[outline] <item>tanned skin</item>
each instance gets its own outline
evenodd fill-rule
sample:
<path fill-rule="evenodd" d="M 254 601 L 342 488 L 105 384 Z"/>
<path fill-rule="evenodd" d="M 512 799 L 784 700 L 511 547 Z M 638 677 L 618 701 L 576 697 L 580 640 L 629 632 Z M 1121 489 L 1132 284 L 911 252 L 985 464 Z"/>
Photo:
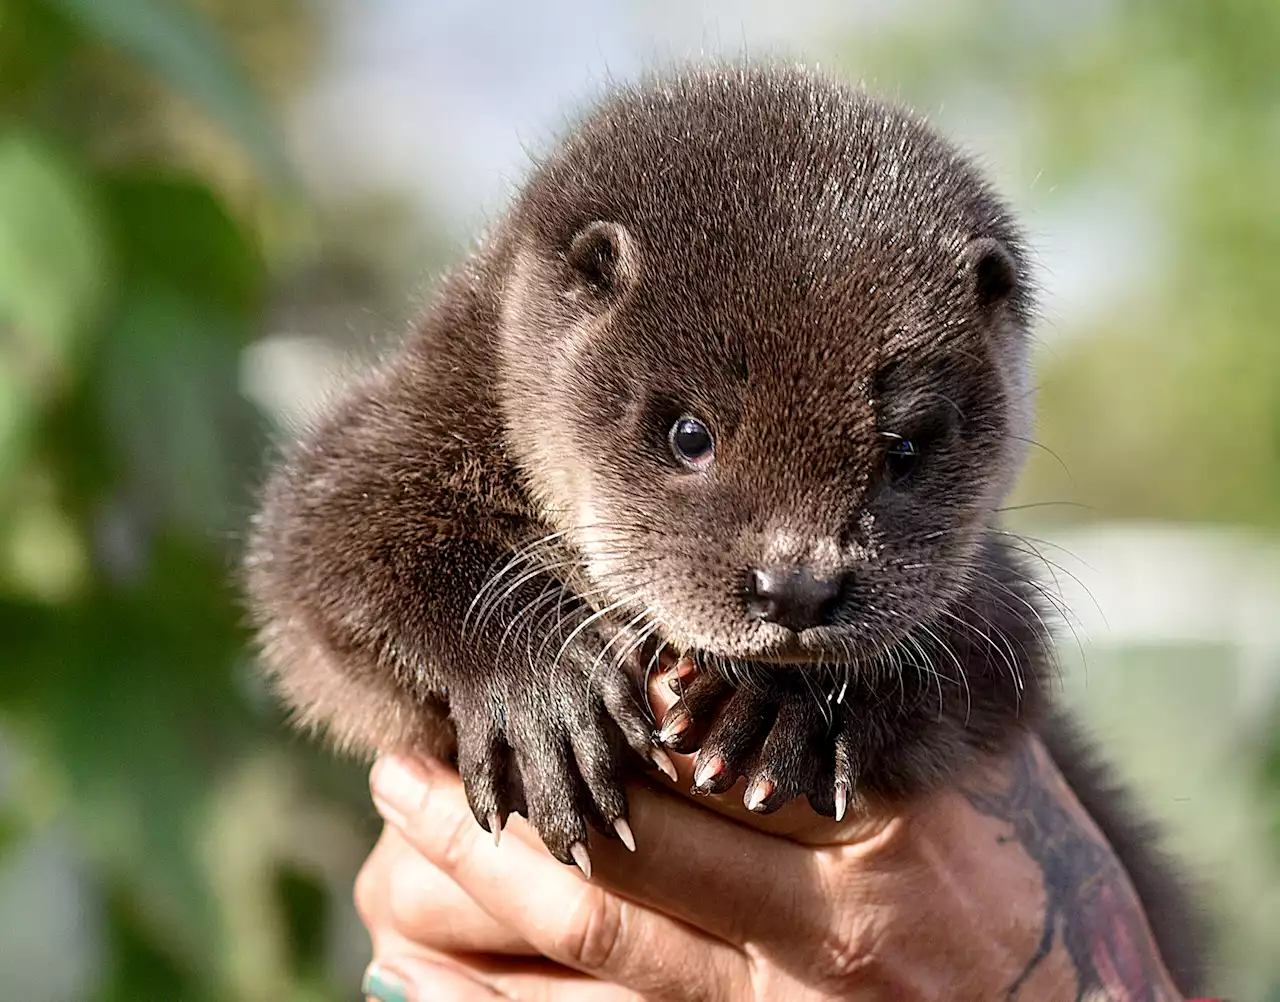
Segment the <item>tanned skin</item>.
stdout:
<path fill-rule="evenodd" d="M 1030 432 L 1029 328 L 1033 314 L 1029 263 L 1011 212 L 963 156 L 918 119 L 818 75 L 774 66 L 676 73 L 609 97 L 539 168 L 485 243 L 453 274 L 404 346 L 332 408 L 288 454 L 266 485 L 248 561 L 249 588 L 267 664 L 298 718 L 353 750 L 455 755 L 476 819 L 495 833 L 513 811 L 528 817 L 556 858 L 586 867 L 587 825 L 626 836 L 625 768 L 665 762 L 634 677 L 678 657 L 702 667 L 657 737 L 677 752 L 699 748 L 698 789 L 714 793 L 747 776 L 749 807 L 766 813 L 801 795 L 827 816 L 939 787 L 1035 728 L 1060 756 L 1077 754 L 1046 704 L 1052 657 L 1042 598 L 1022 542 L 998 526 Z M 1177 881 L 1097 775 L 1059 760 L 1128 868 L 1174 974 L 1193 985 L 1199 962 Z"/>
<path fill-rule="evenodd" d="M 356 903 L 374 940 L 374 967 L 389 965 L 417 987 L 417 998 L 471 996 L 453 976 L 402 962 L 448 955 L 449 967 L 478 981 L 477 998 L 511 985 L 520 994 L 555 996 L 582 974 L 620 987 L 616 997 L 679 999 L 881 999 L 896 1002 L 988 1002 L 1008 998 L 1052 1002 L 1183 998 L 1162 965 L 1136 896 L 1118 862 L 1037 740 L 1029 739 L 949 786 L 883 812 L 858 813 L 835 825 L 796 802 L 766 816 L 747 811 L 738 796 L 711 797 L 702 811 L 651 790 L 631 786 L 637 855 L 593 839 L 593 895 L 535 850 L 523 825 L 494 847 L 474 825 L 455 774 L 422 760 L 383 759 L 370 780 L 375 804 L 389 823 L 357 882 Z M 1009 799 L 1046 821 L 1011 835 Z M 677 791 L 688 796 L 693 757 L 676 756 Z M 663 677 L 650 684 L 655 707 L 672 702 Z M 973 807 L 970 796 L 1000 805 L 993 815 Z M 1063 844 L 1089 847 L 1080 853 L 1055 851 Z M 1056 857 L 1049 878 L 1039 859 Z M 1047 917 L 1055 932 L 1042 948 Z M 631 916 L 618 926 L 619 909 Z"/>
<path fill-rule="evenodd" d="M 1016 842 L 1042 872 L 1045 897 L 1043 936 L 1020 974 L 1009 984 L 1005 997 L 1011 1000 L 1030 998 L 1026 986 L 1058 949 L 1066 953 L 1075 976 L 1077 1001 L 1110 1000 L 1117 1002 L 1158 1002 L 1180 998 L 1170 984 L 1139 900 L 1126 872 L 1099 830 L 1081 813 L 1042 747 L 1027 741 L 1010 755 L 1007 783 L 996 786 L 969 785 L 961 788 L 976 811 L 1008 824 L 1009 832 L 996 837 L 1000 843 Z"/>

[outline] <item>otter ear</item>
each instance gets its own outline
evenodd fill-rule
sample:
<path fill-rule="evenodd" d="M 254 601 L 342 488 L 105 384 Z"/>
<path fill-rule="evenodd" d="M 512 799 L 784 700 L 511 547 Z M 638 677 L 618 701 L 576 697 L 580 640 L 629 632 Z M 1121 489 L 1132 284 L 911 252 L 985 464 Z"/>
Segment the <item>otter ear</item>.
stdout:
<path fill-rule="evenodd" d="M 974 295 L 981 309 L 989 309 L 1005 301 L 1016 289 L 1019 278 L 1017 264 L 1009 250 L 1002 242 L 990 237 L 973 239 L 962 252 L 960 266 L 968 277 Z"/>
<path fill-rule="evenodd" d="M 596 296 L 611 299 L 619 296 L 631 287 L 635 279 L 637 264 L 634 242 L 625 228 L 617 223 L 597 220 L 588 224 L 576 233 L 571 242 L 565 259 L 573 270 L 578 285 Z"/>

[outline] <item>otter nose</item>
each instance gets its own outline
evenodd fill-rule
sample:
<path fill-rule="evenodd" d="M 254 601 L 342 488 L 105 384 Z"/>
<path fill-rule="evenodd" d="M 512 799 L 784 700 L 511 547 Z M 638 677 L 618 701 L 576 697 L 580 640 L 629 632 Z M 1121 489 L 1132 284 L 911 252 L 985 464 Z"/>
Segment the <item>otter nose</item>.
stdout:
<path fill-rule="evenodd" d="M 748 615 L 754 618 L 779 624 L 796 632 L 830 622 L 841 587 L 840 577 L 817 578 L 808 566 L 757 569 L 750 573 L 747 583 L 746 604 Z"/>

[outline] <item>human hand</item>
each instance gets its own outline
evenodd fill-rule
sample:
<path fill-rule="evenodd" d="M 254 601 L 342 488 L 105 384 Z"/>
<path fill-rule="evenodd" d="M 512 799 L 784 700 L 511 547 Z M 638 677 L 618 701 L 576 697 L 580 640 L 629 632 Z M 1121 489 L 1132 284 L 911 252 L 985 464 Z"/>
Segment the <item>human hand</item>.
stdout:
<path fill-rule="evenodd" d="M 386 760 L 374 773 L 375 800 L 390 824 L 362 873 L 356 896 L 374 939 L 376 961 L 369 990 L 384 999 L 686 1000 L 691 999 L 1054 999 L 1083 997 L 1177 999 L 1157 957 L 1136 900 L 1117 865 L 1078 878 L 1109 881 L 1116 906 L 1106 931 L 1125 933 L 1125 943 L 1099 942 L 1101 952 L 1127 950 L 1120 964 L 1080 966 L 1046 922 L 1045 876 L 1029 847 L 1010 837 L 1008 824 L 973 805 L 1013 794 L 1012 783 L 1031 784 L 1068 807 L 1079 830 L 1106 848 L 1038 744 L 1030 744 L 1013 760 L 995 763 L 961 789 L 940 792 L 894 814 L 835 825 L 797 803 L 765 819 L 744 811 L 731 794 L 706 803 L 772 833 L 756 831 L 664 793 L 641 787 L 631 789 L 631 822 L 639 849 L 633 856 L 616 840 L 592 837 L 592 881 L 550 859 L 526 825 L 514 818 L 497 848 L 473 821 L 455 775 L 438 764 Z M 402 985 L 399 996 L 387 990 L 393 979 Z"/>

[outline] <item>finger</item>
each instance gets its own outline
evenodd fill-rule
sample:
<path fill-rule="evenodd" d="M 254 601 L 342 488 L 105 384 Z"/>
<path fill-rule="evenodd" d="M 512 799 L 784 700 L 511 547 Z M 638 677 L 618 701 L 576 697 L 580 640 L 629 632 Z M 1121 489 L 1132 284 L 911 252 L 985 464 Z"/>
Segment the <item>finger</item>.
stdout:
<path fill-rule="evenodd" d="M 522 1002 L 642 1002 L 641 997 L 624 988 L 597 980 L 545 961 L 526 961 L 517 963 L 481 956 L 458 957 L 411 953 L 380 958 L 366 972 L 362 990 L 366 996 L 379 1002 L 454 1002 L 458 1000 L 505 1000 L 518 999 Z"/>
<path fill-rule="evenodd" d="M 805 888 L 815 886 L 814 851 L 737 824 L 684 799 L 637 786 L 629 787 L 630 819 L 639 850 L 634 856 L 610 841 L 602 840 L 593 848 L 597 881 L 629 898 L 736 945 L 776 937 L 782 930 L 794 936 L 794 923 L 804 921 Z"/>
<path fill-rule="evenodd" d="M 642 1002 L 643 997 L 624 987 L 594 978 L 546 960 L 531 961 L 483 956 L 456 960 L 458 965 L 507 997 L 527 1002 Z"/>
<path fill-rule="evenodd" d="M 457 777 L 437 766 L 387 757 L 377 765 L 373 783 L 375 803 L 426 858 L 458 884 L 482 908 L 551 959 L 588 974 L 627 987 L 652 999 L 723 999 L 739 997 L 747 982 L 746 960 L 739 951 L 672 918 L 623 899 L 552 861 L 540 847 L 514 837 L 495 847 L 473 822 Z M 620 842 L 598 838 L 596 846 L 615 845 L 621 854 L 630 855 Z"/>
<path fill-rule="evenodd" d="M 508 996 L 448 964 L 435 962 L 422 957 L 397 957 L 387 962 L 377 962 L 366 971 L 362 985 L 362 994 L 372 1002 L 488 1002 L 492 1000 L 510 1000 Z"/>
<path fill-rule="evenodd" d="M 848 845 L 876 840 L 894 814 L 873 810 L 871 805 L 858 798 L 854 790 L 856 775 L 849 771 L 841 774 L 846 781 L 844 796 L 845 816 L 837 822 L 816 813 L 804 799 L 791 800 L 775 813 L 763 815 L 749 810 L 743 805 L 743 792 L 732 787 L 722 795 L 705 796 L 692 790 L 696 761 L 692 756 L 676 754 L 670 758 L 676 773 L 671 790 L 686 796 L 697 796 L 700 805 L 752 829 L 806 845 L 817 846 Z M 649 693 L 659 722 L 678 703 L 678 697 L 669 686 L 670 675 L 656 675 L 650 680 Z"/>
<path fill-rule="evenodd" d="M 443 953 L 468 952 L 530 956 L 538 953 L 517 935 L 494 920 L 459 887 L 418 853 L 395 827 L 387 825 L 357 877 L 355 891 L 356 908 L 373 941 L 375 954 L 385 952 L 387 942 L 407 941 Z"/>

